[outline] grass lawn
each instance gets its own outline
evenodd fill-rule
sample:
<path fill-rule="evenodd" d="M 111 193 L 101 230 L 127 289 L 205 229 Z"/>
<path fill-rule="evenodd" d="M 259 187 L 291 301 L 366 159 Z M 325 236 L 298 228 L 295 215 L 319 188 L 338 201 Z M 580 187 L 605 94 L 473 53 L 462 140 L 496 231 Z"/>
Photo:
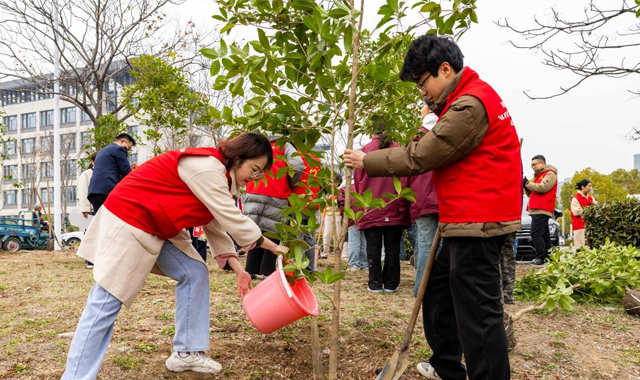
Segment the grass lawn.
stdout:
<path fill-rule="evenodd" d="M 260 333 L 249 324 L 235 289 L 235 275 L 211 267 L 211 347 L 208 353 L 223 365 L 223 373 L 217 376 L 190 373 L 174 374 L 165 369 L 164 362 L 170 353 L 173 333 L 174 281 L 151 275 L 131 310 L 123 309 L 118 317 L 113 338 L 98 379 L 158 379 L 279 379 L 312 380 L 309 320 L 305 319 L 267 336 Z M 0 255 L 0 379 L 57 379 L 61 376 L 71 338 L 60 335 L 74 330 L 93 282 L 90 271 L 72 251 L 10 253 L 2 251 Z M 620 305 L 577 305 L 575 311 L 525 315 L 516 325 L 518 345 L 511 355 L 512 379 L 551 379 L 574 380 L 599 379 L 640 379 L 640 319 L 627 316 Z M 348 273 L 342 287 L 340 378 L 372 380 L 401 342 L 413 302 L 412 294 L 414 270 L 403 261 L 400 292 L 389 295 L 369 293 L 366 289 L 367 272 Z M 325 295 L 331 294 L 331 287 L 318 284 L 315 292 L 321 302 L 320 331 L 323 348 L 328 348 L 331 311 L 331 302 Z M 411 347 L 413 362 L 425 361 L 430 353 L 419 322 Z M 422 378 L 413 367 L 407 370 L 403 379 L 409 380 Z M 530 304 L 519 302 L 506 308 L 515 311 Z M 518 273 L 523 274 L 529 267 L 519 264 Z M 328 355 L 324 355 L 324 365 L 328 368 Z"/>

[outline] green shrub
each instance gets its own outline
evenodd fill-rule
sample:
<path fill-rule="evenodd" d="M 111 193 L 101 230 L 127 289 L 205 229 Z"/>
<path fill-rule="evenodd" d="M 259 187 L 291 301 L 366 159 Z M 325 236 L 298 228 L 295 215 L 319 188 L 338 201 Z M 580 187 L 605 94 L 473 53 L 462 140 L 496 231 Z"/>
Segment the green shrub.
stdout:
<path fill-rule="evenodd" d="M 633 198 L 622 201 L 614 201 L 601 204 L 597 204 L 586 208 L 583 217 L 586 223 L 586 236 L 587 244 L 592 247 L 596 247 L 604 243 L 607 237 L 613 242 L 623 245 L 630 244 L 640 248 L 640 201 Z"/>
<path fill-rule="evenodd" d="M 564 309 L 571 309 L 571 305 L 575 300 L 586 299 L 608 302 L 620 302 L 625 294 L 625 286 L 632 288 L 640 287 L 640 250 L 630 245 L 623 246 L 612 243 L 607 239 L 604 245 L 597 249 L 586 249 L 573 253 L 569 251 L 557 249 L 550 255 L 550 263 L 542 269 L 532 270 L 516 282 L 515 294 L 527 299 L 541 301 L 546 300 L 548 309 L 552 309 L 557 305 Z"/>

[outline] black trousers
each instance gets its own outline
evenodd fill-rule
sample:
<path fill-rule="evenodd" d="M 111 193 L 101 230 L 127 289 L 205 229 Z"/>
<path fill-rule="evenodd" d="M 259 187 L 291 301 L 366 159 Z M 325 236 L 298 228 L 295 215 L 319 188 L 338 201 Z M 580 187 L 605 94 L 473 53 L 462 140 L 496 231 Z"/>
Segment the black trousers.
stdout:
<path fill-rule="evenodd" d="M 260 247 L 256 247 L 248 252 L 246 261 L 245 270 L 252 275 L 262 275 L 267 276 L 274 272 L 276 267 L 276 262 L 277 256 L 270 251 Z M 280 241 L 271 239 L 278 245 Z"/>
<path fill-rule="evenodd" d="M 536 252 L 536 258 L 544 260 L 548 257 L 551 244 L 548 222 L 550 218 L 549 216 L 539 214 L 531 216 L 531 237 L 534 248 Z"/>
<path fill-rule="evenodd" d="M 469 380 L 510 380 L 510 370 L 507 346 L 507 339 L 503 324 L 503 307 L 501 301 L 502 294 L 500 272 L 501 248 L 505 240 L 504 236 L 489 238 L 453 237 L 443 239 L 443 243 L 436 257 L 423 302 L 423 321 L 426 338 L 433 352 L 430 363 L 443 380 L 466 380 L 468 373 Z M 461 363 L 462 354 L 464 354 L 467 370 Z"/>
<path fill-rule="evenodd" d="M 108 196 L 108 194 L 90 194 L 88 197 L 89 202 L 92 204 L 94 215 L 97 214 L 98 211 L 106 200 Z"/>
<path fill-rule="evenodd" d="M 402 234 L 405 228 L 402 226 L 386 226 L 384 227 L 376 227 L 363 230 L 365 234 L 367 254 L 369 270 L 369 279 L 368 284 L 369 288 L 373 290 L 388 289 L 393 290 L 398 288 L 400 281 L 400 261 L 399 259 L 400 245 L 402 241 Z M 382 266 L 381 257 L 383 243 L 384 241 L 385 256 L 384 267 Z"/>

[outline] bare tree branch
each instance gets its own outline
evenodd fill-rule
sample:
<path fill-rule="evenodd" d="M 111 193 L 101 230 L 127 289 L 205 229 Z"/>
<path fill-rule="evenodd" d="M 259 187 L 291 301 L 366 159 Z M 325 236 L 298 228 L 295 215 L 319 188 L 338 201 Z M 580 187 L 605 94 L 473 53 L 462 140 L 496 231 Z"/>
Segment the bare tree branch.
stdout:
<path fill-rule="evenodd" d="M 511 25 L 507 19 L 499 20 L 496 24 L 521 36 L 525 42 L 509 41 L 513 46 L 519 49 L 540 51 L 544 56 L 542 63 L 557 70 L 566 71 L 578 77 L 573 83 L 567 86 L 560 86 L 560 90 L 545 96 L 533 96 L 525 91 L 525 95 L 531 99 L 548 99 L 563 95 L 582 84 L 587 79 L 598 76 L 618 78 L 640 73 L 640 23 L 636 15 L 640 7 L 637 3 L 622 0 L 618 8 L 603 9 L 598 6 L 595 0 L 590 0 L 584 10 L 582 18 L 577 20 L 564 19 L 558 10 L 552 9 L 551 21 L 541 21 L 538 17 L 534 17 L 535 27 L 522 29 Z M 567 41 L 571 41 L 571 49 L 566 49 Z M 629 91 L 635 95 L 639 91 Z M 615 28 L 618 30 L 614 32 L 610 29 Z"/>

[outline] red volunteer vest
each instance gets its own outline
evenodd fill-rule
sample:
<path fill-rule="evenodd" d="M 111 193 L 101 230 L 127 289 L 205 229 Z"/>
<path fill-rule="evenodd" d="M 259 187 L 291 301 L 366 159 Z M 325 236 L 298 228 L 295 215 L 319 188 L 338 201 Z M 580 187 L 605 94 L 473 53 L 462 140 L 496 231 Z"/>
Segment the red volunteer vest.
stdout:
<path fill-rule="evenodd" d="M 577 230 L 584 229 L 586 224 L 581 217 L 574 216 L 573 212 L 571 212 L 571 217 L 573 230 Z M 573 198 L 577 199 L 582 208 L 592 205 L 594 203 L 594 199 L 589 195 L 586 197 L 582 196 L 578 196 L 576 193 Z"/>
<path fill-rule="evenodd" d="M 277 179 L 277 173 L 279 169 L 288 165 L 282 160 L 277 158 L 278 155 L 283 156 L 284 154 L 284 148 L 276 146 L 275 142 L 271 143 L 273 151 L 273 164 L 270 170 L 271 176 L 267 175 L 264 177 L 267 183 L 266 186 L 263 180 L 247 182 L 246 189 L 247 194 L 257 194 L 282 199 L 287 199 L 291 193 L 288 181 L 288 177 L 286 174 L 281 178 Z"/>
<path fill-rule="evenodd" d="M 557 186 L 557 180 L 552 189 L 546 193 L 542 194 L 531 192 L 528 206 L 527 210 L 533 209 L 538 210 L 543 210 L 549 212 L 553 214 L 556 200 Z M 544 177 L 549 171 L 545 171 L 536 176 L 533 183 L 541 183 Z"/>
<path fill-rule="evenodd" d="M 453 102 L 462 96 L 473 96 L 481 101 L 487 113 L 489 125 L 479 145 L 460 161 L 433 171 L 433 182 L 437 191 L 440 221 L 446 223 L 465 223 L 502 222 L 520 220 L 521 215 L 522 195 L 521 185 L 522 171 L 519 140 L 510 115 L 501 99 L 492 87 L 480 79 L 477 73 L 468 67 L 464 67 L 458 87 L 447 98 L 446 105 L 440 117 L 444 116 Z"/>
<path fill-rule="evenodd" d="M 178 162 L 181 157 L 188 156 L 212 156 L 223 162 L 223 158 L 216 148 L 188 148 L 179 150 L 168 151 L 149 160 L 126 176 L 114 189 L 109 195 L 103 206 L 128 224 L 166 240 L 175 236 L 182 230 L 189 227 L 206 225 L 213 220 L 213 216 L 206 207 L 191 191 L 178 175 Z M 229 173 L 227 177 L 230 182 Z"/>

